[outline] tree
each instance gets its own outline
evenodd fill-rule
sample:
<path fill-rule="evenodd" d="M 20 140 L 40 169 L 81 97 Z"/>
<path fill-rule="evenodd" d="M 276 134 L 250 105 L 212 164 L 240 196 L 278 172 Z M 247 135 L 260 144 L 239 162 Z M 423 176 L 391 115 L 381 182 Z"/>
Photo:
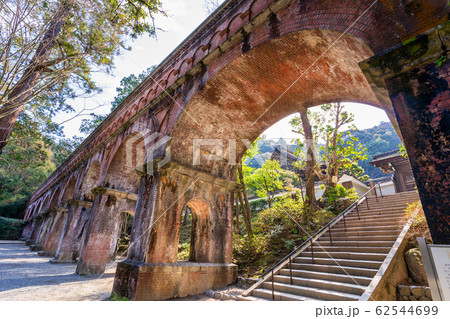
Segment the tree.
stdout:
<path fill-rule="evenodd" d="M 350 125 L 354 120 L 354 115 L 344 110 L 344 106 L 340 102 L 335 104 L 326 104 L 319 107 L 319 111 L 313 112 L 308 112 L 302 111 L 300 115 L 295 118 L 291 121 L 291 125 L 299 131 L 296 131 L 304 136 L 305 141 L 309 141 L 308 150 L 313 150 L 313 143 L 319 151 L 318 156 L 322 162 L 317 164 L 316 155 L 312 152 L 306 156 L 314 166 L 313 173 L 310 169 L 306 174 L 306 179 L 312 180 L 316 174 L 325 187 L 325 191 L 322 197 L 326 197 L 329 189 L 336 187 L 338 180 L 339 174 L 345 171 L 350 171 L 362 173 L 364 172 L 355 168 L 359 160 L 366 159 L 365 151 L 357 137 L 353 136 L 351 132 L 356 129 L 353 125 L 350 130 L 344 131 L 345 126 Z M 321 167 L 325 165 L 325 170 Z"/>
<path fill-rule="evenodd" d="M 316 120 L 318 133 L 321 138 L 326 142 L 320 146 L 321 158 L 326 166 L 325 174 L 317 164 L 314 171 L 325 186 L 325 191 L 324 196 L 326 196 L 328 188 L 335 188 L 337 185 L 340 168 L 349 169 L 360 160 L 368 158 L 365 154 L 366 149 L 362 146 L 357 137 L 352 136 L 350 129 L 345 132 L 342 131 L 345 125 L 351 124 L 354 120 L 354 115 L 344 110 L 344 106 L 340 103 L 334 104 L 325 104 L 320 107 L 322 112 L 314 114 L 315 118 L 320 117 L 326 120 Z M 344 139 L 344 134 L 347 134 L 347 139 Z M 353 125 L 352 130 L 356 129 Z"/>
<path fill-rule="evenodd" d="M 283 188 L 282 173 L 282 169 L 279 162 L 276 160 L 267 160 L 262 164 L 261 168 L 256 169 L 253 173 L 245 178 L 245 184 L 248 185 L 254 189 L 260 198 L 267 198 L 268 202 L 269 208 L 271 208 L 274 197 L 277 191 Z"/>
<path fill-rule="evenodd" d="M 242 208 L 244 221 L 248 233 L 251 237 L 253 234 L 251 223 L 251 216 L 250 205 L 248 199 L 247 189 L 245 179 L 254 169 L 245 164 L 249 159 L 254 157 L 259 152 L 258 147 L 258 143 L 261 138 L 257 138 L 250 146 L 246 151 L 237 166 L 237 180 L 241 186 L 241 190 L 236 191 L 236 195 L 239 200 L 241 208 Z M 236 212 L 239 213 L 239 211 Z"/>
<path fill-rule="evenodd" d="M 85 94 L 90 94 L 99 90 L 91 78 L 93 71 L 98 69 L 110 72 L 113 65 L 113 58 L 122 49 L 130 49 L 125 40 L 135 38 L 143 34 L 154 35 L 156 28 L 153 21 L 154 14 L 162 12 L 160 0 L 90 0 L 81 2 L 77 0 L 48 0 L 44 1 L 30 0 L 0 0 L 1 19 L 0 24 L 0 94 L 0 155 L 20 113 L 36 96 L 57 96 L 60 103 L 65 103 L 66 99 Z"/>
<path fill-rule="evenodd" d="M 305 177 L 304 181 L 305 187 L 305 195 L 304 202 L 306 223 L 308 223 L 312 213 L 318 210 L 318 207 L 315 195 L 315 185 L 314 185 L 316 173 L 315 172 L 316 163 L 314 147 L 315 142 L 312 129 L 308 117 L 308 111 L 305 107 L 299 111 L 300 116 L 292 119 L 290 123 L 294 128 L 294 132 L 299 133 L 304 139 L 296 141 L 300 147 L 296 151 L 297 157 L 306 145 L 306 159 L 296 163 L 296 166 L 301 168 L 305 167 Z M 302 163 L 304 160 L 305 164 Z"/>
<path fill-rule="evenodd" d="M 120 82 L 120 86 L 116 88 L 117 95 L 116 95 L 111 103 L 112 106 L 110 112 L 112 112 L 136 87 L 144 81 L 147 77 L 157 66 L 151 66 L 145 70 L 137 76 L 133 74 L 123 78 Z M 91 113 L 91 118 L 82 120 L 80 128 L 80 132 L 81 132 L 87 135 L 91 134 L 95 129 L 99 125 L 105 120 L 108 114 L 104 115 L 98 115 L 94 113 Z"/>

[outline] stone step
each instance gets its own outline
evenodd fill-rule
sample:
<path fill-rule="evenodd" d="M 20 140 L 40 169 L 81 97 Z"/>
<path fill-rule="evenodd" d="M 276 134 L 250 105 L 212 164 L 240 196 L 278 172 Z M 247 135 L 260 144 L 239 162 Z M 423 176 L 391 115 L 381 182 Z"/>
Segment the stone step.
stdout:
<path fill-rule="evenodd" d="M 378 225 L 375 227 L 371 225 L 372 226 L 366 226 L 350 227 L 349 228 L 347 224 L 347 232 L 356 232 L 370 230 L 368 231 L 375 230 L 393 230 L 400 231 L 403 227 L 404 226 L 400 224 L 398 225 L 393 225 L 387 224 L 389 225 Z M 341 232 L 345 232 L 343 227 L 339 227 L 335 229 L 335 227 L 332 227 L 332 232 L 334 231 Z M 342 226 L 344 226 L 343 223 Z"/>
<path fill-rule="evenodd" d="M 293 263 L 308 264 L 331 265 L 345 266 L 363 268 L 374 269 L 378 270 L 381 265 L 382 265 L 382 261 L 364 260 L 340 259 L 342 258 L 328 258 L 314 257 L 314 259 L 307 257 L 296 257 Z"/>
<path fill-rule="evenodd" d="M 373 228 L 381 226 L 394 226 L 403 228 L 405 221 L 404 219 L 390 219 L 388 220 L 381 221 L 366 223 L 368 222 L 362 221 L 354 220 L 346 222 L 346 225 L 347 229 L 351 228 L 364 227 L 370 224 Z M 344 223 L 342 220 L 333 226 L 333 229 L 337 229 L 340 228 L 344 229 Z"/>
<path fill-rule="evenodd" d="M 321 279 L 301 278 L 292 276 L 292 285 L 299 286 L 330 290 L 340 292 L 348 293 L 357 295 L 361 295 L 365 291 L 366 287 L 355 283 L 348 283 L 338 282 L 327 280 Z M 291 280 L 290 276 L 279 275 L 275 275 L 274 279 L 276 283 L 282 283 L 291 285 Z"/>
<path fill-rule="evenodd" d="M 358 284 L 364 286 L 368 286 L 372 280 L 372 277 L 353 275 L 341 274 L 313 271 L 306 270 L 292 269 L 292 276 L 304 278 L 316 279 L 327 280 L 338 282 L 354 284 Z M 290 269 L 286 268 L 280 271 L 280 275 L 286 276 L 290 277 Z"/>
<path fill-rule="evenodd" d="M 353 236 L 353 233 L 352 236 L 341 237 L 337 238 L 337 241 L 394 241 L 396 240 L 398 236 L 397 234 L 393 235 L 372 236 L 368 235 L 369 236 L 363 235 L 359 235 Z M 319 238 L 319 242 L 324 241 L 330 242 L 328 241 L 330 241 L 328 236 L 323 236 Z"/>
<path fill-rule="evenodd" d="M 406 218 L 405 216 L 383 217 L 375 218 L 377 217 L 369 218 L 364 218 L 358 219 L 357 217 L 355 218 L 349 218 L 346 215 L 345 219 L 345 223 L 352 226 L 354 228 L 356 224 L 358 226 L 367 225 L 369 222 L 371 226 L 373 222 L 374 223 L 385 223 L 393 225 L 395 225 L 399 223 L 404 223 L 406 222 Z M 344 222 L 342 219 L 335 225 L 340 225 L 344 226 Z"/>
<path fill-rule="evenodd" d="M 274 287 L 276 291 L 300 296 L 310 298 L 321 300 L 327 300 L 350 301 L 356 301 L 359 299 L 360 295 L 351 294 L 347 293 L 324 289 L 293 285 L 275 282 Z M 271 292 L 272 282 L 266 282 L 261 286 Z"/>
<path fill-rule="evenodd" d="M 377 273 L 378 269 L 372 269 L 356 267 L 345 266 L 331 265 L 324 265 L 315 263 L 315 264 L 308 263 L 304 264 L 292 263 L 292 268 L 300 270 L 306 270 L 318 272 L 324 272 L 338 274 L 344 274 L 354 276 L 373 277 Z"/>
<path fill-rule="evenodd" d="M 293 294 L 281 292 L 279 291 L 274 291 L 274 299 L 272 299 L 272 290 L 262 288 L 258 288 L 252 291 L 253 296 L 264 298 L 267 300 L 284 301 L 318 301 L 318 299 L 315 299 L 301 296 Z"/>
<path fill-rule="evenodd" d="M 345 216 L 346 223 L 348 221 L 360 221 L 360 220 L 365 222 L 368 221 L 373 221 L 377 220 L 381 221 L 392 220 L 396 220 L 404 218 L 407 216 L 403 213 L 395 213 L 383 215 L 374 214 L 362 215 L 360 213 L 360 217 L 355 213 L 356 214 L 352 214 Z M 342 219 L 341 222 L 343 223 Z"/>
<path fill-rule="evenodd" d="M 320 245 L 322 246 L 314 249 L 315 252 L 323 249 L 328 252 L 350 252 L 348 253 L 354 252 L 373 253 L 386 254 L 390 251 L 391 247 L 363 247 L 341 246 L 324 246 Z"/>
<path fill-rule="evenodd" d="M 394 241 L 333 241 L 331 245 L 329 240 L 321 238 L 318 241 L 314 242 L 314 247 L 315 250 L 319 249 L 318 245 L 323 246 L 329 246 L 333 245 L 340 246 L 366 247 L 392 247 Z"/>
<path fill-rule="evenodd" d="M 351 235 L 356 236 L 368 236 L 373 235 L 371 236 L 388 235 L 398 235 L 400 231 L 399 229 L 379 230 L 374 230 L 356 231 L 352 231 L 348 229 L 346 232 L 343 228 L 335 229 L 331 228 L 331 236 L 333 240 L 336 236 L 337 238 L 344 237 L 345 237 L 351 234 Z M 328 237 L 328 239 L 330 235 L 328 230 L 323 236 Z"/>
<path fill-rule="evenodd" d="M 311 251 L 305 251 L 301 253 L 301 257 L 312 258 L 312 256 L 319 258 L 333 258 L 357 260 L 383 261 L 386 257 L 387 253 L 379 253 L 357 252 L 351 252 L 339 251 L 335 252 L 327 250 L 322 247 L 314 251 L 314 255 Z"/>
<path fill-rule="evenodd" d="M 360 208 L 358 208 L 359 213 L 364 216 L 369 214 L 373 214 L 382 215 L 393 213 L 405 213 L 406 205 L 405 207 L 393 208 L 382 208 L 374 207 L 369 209 L 368 211 L 366 207 L 365 206 L 362 210 L 361 206 Z M 357 213 L 356 208 L 352 213 L 358 214 Z"/>

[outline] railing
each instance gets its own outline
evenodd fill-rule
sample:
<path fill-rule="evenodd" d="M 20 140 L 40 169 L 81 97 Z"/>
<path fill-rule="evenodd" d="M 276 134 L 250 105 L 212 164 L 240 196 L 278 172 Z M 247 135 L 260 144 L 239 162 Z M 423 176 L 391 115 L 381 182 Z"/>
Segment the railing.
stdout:
<path fill-rule="evenodd" d="M 275 300 L 274 287 L 274 276 L 277 270 L 275 269 L 287 261 L 289 262 L 290 270 L 290 279 L 291 285 L 293 281 L 292 274 L 292 256 L 298 252 L 304 249 L 308 248 L 308 243 L 311 250 L 312 263 L 314 263 L 314 250 L 313 243 L 319 238 L 327 231 L 329 232 L 330 244 L 333 245 L 332 240 L 331 227 L 342 219 L 344 224 L 345 231 L 347 231 L 345 220 L 345 216 L 349 213 L 356 208 L 358 219 L 360 219 L 358 205 L 364 201 L 365 201 L 368 209 L 369 209 L 369 203 L 368 205 L 367 195 L 375 189 L 375 198 L 378 203 L 378 195 L 375 187 L 379 187 L 380 195 L 382 198 L 381 182 L 376 184 L 357 200 L 354 202 L 347 208 L 315 233 L 307 240 L 285 257 L 273 266 L 261 276 L 260 284 L 270 278 L 265 278 L 269 273 L 272 283 L 272 299 Z"/>

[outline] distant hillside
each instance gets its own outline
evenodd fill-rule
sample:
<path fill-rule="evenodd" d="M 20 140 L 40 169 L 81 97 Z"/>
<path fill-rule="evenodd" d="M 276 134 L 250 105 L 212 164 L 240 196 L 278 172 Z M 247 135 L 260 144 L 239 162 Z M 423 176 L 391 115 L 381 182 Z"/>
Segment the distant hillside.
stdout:
<path fill-rule="evenodd" d="M 386 176 L 381 170 L 370 165 L 369 163 L 375 155 L 396 149 L 397 149 L 401 141 L 390 123 L 386 122 L 383 122 L 378 125 L 364 130 L 357 130 L 351 133 L 361 141 L 361 143 L 367 150 L 368 160 L 360 161 L 359 164 L 371 178 L 374 178 Z M 258 146 L 260 151 L 261 152 L 252 159 L 248 160 L 247 164 L 252 167 L 258 168 L 265 160 L 269 159 L 277 146 L 282 150 L 287 150 L 294 153 L 296 146 L 287 144 L 283 139 L 275 140 L 264 139 L 259 142 Z"/>

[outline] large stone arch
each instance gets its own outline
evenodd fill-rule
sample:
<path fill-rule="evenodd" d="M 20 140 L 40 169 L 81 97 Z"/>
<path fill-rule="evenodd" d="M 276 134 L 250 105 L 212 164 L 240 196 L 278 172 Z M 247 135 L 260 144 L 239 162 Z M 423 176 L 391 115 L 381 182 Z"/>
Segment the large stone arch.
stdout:
<path fill-rule="evenodd" d="M 204 157 L 196 168 L 230 180 L 235 172 L 232 166 L 227 166 L 229 155 L 229 139 L 237 140 L 237 160 L 241 157 L 245 149 L 241 139 L 253 141 L 266 129 L 283 118 L 303 108 L 338 101 L 358 102 L 382 107 L 359 67 L 360 62 L 372 56 L 373 52 L 368 45 L 358 38 L 338 31 L 324 30 L 305 30 L 290 33 L 262 43 L 237 57 L 213 75 L 188 103 L 181 114 L 171 133 L 172 160 L 192 167 L 193 159 L 193 147 L 195 139 L 217 139 L 221 141 L 224 151 L 223 161 L 207 162 Z M 213 147 L 205 146 L 206 152 L 213 152 Z"/>

